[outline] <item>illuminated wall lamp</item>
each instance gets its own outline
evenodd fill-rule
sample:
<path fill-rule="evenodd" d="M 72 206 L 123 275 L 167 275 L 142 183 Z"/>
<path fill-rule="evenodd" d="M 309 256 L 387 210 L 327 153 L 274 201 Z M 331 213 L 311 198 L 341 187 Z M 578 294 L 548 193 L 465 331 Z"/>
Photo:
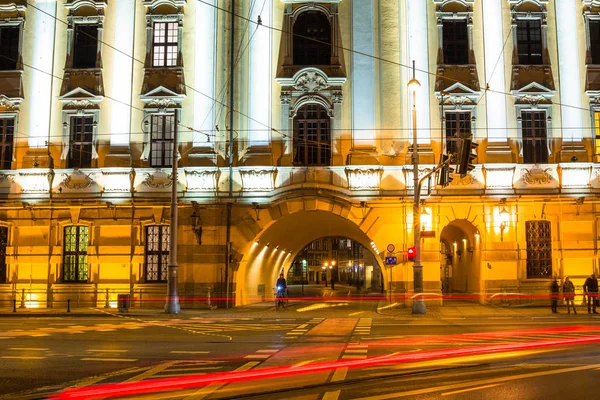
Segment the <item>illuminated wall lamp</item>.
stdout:
<path fill-rule="evenodd" d="M 190 217 L 190 218 L 192 229 L 196 237 L 198 245 L 202 245 L 202 233 L 203 231 L 201 218 L 197 213 L 195 209 L 194 211 Z"/>
<path fill-rule="evenodd" d="M 503 241 L 503 238 L 504 232 L 508 227 L 508 226 L 510 219 L 510 214 L 504 205 L 503 208 L 499 213 L 501 221 L 500 228 L 501 237 L 501 241 Z"/>

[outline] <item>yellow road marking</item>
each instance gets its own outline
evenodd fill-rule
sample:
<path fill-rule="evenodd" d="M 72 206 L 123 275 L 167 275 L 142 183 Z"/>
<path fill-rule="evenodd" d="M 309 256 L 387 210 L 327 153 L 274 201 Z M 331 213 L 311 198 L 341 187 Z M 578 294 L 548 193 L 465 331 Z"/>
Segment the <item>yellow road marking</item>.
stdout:
<path fill-rule="evenodd" d="M 225 385 L 226 384 L 219 383 L 217 384 L 211 384 L 192 394 L 183 400 L 201 400 L 207 397 Z M 253 361 L 245 364 L 234 370 L 237 371 L 245 371 L 251 369 L 261 363 L 259 362 Z"/>
<path fill-rule="evenodd" d="M 137 361 L 137 359 L 133 359 L 113 358 L 95 358 L 89 357 L 91 358 L 82 358 L 79 360 L 86 361 L 95 361 L 114 362 L 133 362 Z"/>
<path fill-rule="evenodd" d="M 358 311 L 360 312 L 356 312 L 348 314 L 350 316 L 360 315 L 361 314 L 365 312 L 366 311 Z"/>
<path fill-rule="evenodd" d="M 128 352 L 128 350 L 119 350 L 105 349 L 107 350 L 99 349 L 90 349 L 86 351 L 89 352 L 99 352 L 106 353 L 110 352 L 115 353 L 121 353 Z"/>
<path fill-rule="evenodd" d="M 39 356 L 2 356 L 0 358 L 5 359 L 14 359 L 33 360 L 37 360 L 44 359 L 47 357 Z"/>
<path fill-rule="evenodd" d="M 494 387 L 499 386 L 499 384 L 490 384 L 492 385 L 487 385 L 471 388 L 465 389 L 449 392 L 442 393 L 441 396 L 446 396 L 456 394 L 473 391 L 480 390 L 481 390 Z"/>
<path fill-rule="evenodd" d="M 253 355 L 248 355 L 243 358 L 248 359 L 266 359 L 272 356 L 269 354 L 251 354 Z"/>
<path fill-rule="evenodd" d="M 7 350 L 24 351 L 46 351 L 49 349 L 45 348 L 10 348 Z"/>
<path fill-rule="evenodd" d="M 169 353 L 174 354 L 208 354 L 211 352 L 207 351 L 172 351 Z"/>
<path fill-rule="evenodd" d="M 322 398 L 322 400 L 337 400 L 339 397 L 341 391 L 339 390 L 332 392 L 326 392 Z"/>
<path fill-rule="evenodd" d="M 600 368 L 600 364 L 593 364 L 595 365 L 590 365 L 560 369 L 556 370 L 531 373 L 510 376 L 495 378 L 485 379 L 478 381 L 465 382 L 428 388 L 404 392 L 399 392 L 381 395 L 360 398 L 356 400 L 380 400 L 395 399 L 401 397 L 415 396 L 430 393 L 475 386 L 475 385 L 498 384 L 516 380 L 531 378 L 542 376 L 559 374 Z"/>
<path fill-rule="evenodd" d="M 336 382 L 345 380 L 348 370 L 348 368 L 340 368 L 336 369 L 331 379 L 331 382 Z"/>
<path fill-rule="evenodd" d="M 378 311 L 387 309 L 395 307 L 399 305 L 399 303 L 394 303 L 386 306 L 378 307 L 377 309 Z"/>

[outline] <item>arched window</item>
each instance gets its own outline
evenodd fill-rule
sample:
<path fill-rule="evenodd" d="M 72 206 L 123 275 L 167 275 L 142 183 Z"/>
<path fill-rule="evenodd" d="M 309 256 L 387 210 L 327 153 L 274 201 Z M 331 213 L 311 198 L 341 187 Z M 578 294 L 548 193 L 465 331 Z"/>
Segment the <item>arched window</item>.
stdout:
<path fill-rule="evenodd" d="M 294 152 L 294 156 L 293 160 L 296 165 L 316 166 L 330 166 L 331 152 L 330 118 L 325 108 L 317 104 L 307 104 L 300 108 L 294 120 L 294 135 L 293 140 Z"/>
<path fill-rule="evenodd" d="M 294 24 L 293 33 L 294 33 L 293 44 L 293 60 L 295 65 L 329 65 L 331 61 L 331 25 L 327 17 L 322 13 L 318 11 L 306 11 L 299 15 Z"/>

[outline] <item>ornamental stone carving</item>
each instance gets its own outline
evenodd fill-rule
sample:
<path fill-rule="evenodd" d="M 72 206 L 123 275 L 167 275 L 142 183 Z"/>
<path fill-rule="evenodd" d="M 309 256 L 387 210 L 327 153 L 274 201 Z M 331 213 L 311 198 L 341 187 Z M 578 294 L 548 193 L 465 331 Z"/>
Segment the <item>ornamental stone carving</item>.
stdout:
<path fill-rule="evenodd" d="M 49 193 L 54 177 L 54 172 L 51 170 L 44 172 L 20 172 L 16 175 L 12 176 L 11 179 L 21 187 L 22 193 Z"/>
<path fill-rule="evenodd" d="M 246 192 L 251 191 L 270 191 L 274 189 L 274 183 L 277 170 L 240 170 L 242 181 L 243 190 Z"/>
<path fill-rule="evenodd" d="M 202 191 L 215 191 L 217 188 L 217 186 L 219 171 L 215 170 L 211 171 L 202 170 L 204 171 L 186 171 L 187 191 L 193 191 L 191 192 Z"/>
<path fill-rule="evenodd" d="M 534 185 L 548 184 L 554 178 L 547 172 L 552 170 L 550 168 L 542 169 L 537 166 L 535 166 L 530 169 L 522 169 L 522 178 L 527 184 Z"/>
<path fill-rule="evenodd" d="M 6 110 L 7 111 L 18 111 L 19 109 L 19 104 L 22 99 L 12 99 L 5 96 L 4 95 L 0 95 L 0 108 L 2 108 Z"/>
<path fill-rule="evenodd" d="M 454 174 L 452 175 L 453 179 L 449 185 L 452 186 L 468 186 L 473 184 L 477 182 L 475 180 L 474 177 L 470 174 L 465 175 L 467 176 L 462 177 L 461 178 L 459 174 Z"/>
<path fill-rule="evenodd" d="M 132 183 L 135 178 L 135 172 L 133 169 L 129 171 L 102 171 L 103 181 L 102 188 L 103 186 L 103 192 L 110 193 L 126 193 L 132 191 Z"/>
<path fill-rule="evenodd" d="M 160 170 L 159 170 L 152 174 L 146 172 L 146 177 L 143 182 L 147 186 L 154 189 L 163 189 L 172 186 L 172 175 L 166 173 Z"/>
<path fill-rule="evenodd" d="M 379 190 L 381 182 L 381 177 L 383 170 L 379 168 L 367 169 L 363 169 L 347 168 L 345 171 L 347 176 L 348 182 L 348 186 L 350 190 Z"/>
<path fill-rule="evenodd" d="M 91 173 L 89 175 L 78 172 L 71 174 L 62 174 L 65 176 L 65 180 L 63 181 L 63 185 L 69 189 L 74 190 L 78 190 L 85 189 L 91 186 L 95 181 L 90 177 Z"/>
<path fill-rule="evenodd" d="M 297 80 L 294 86 L 296 89 L 305 92 L 317 92 L 325 89 L 328 87 L 326 78 L 321 75 L 315 71 L 309 70 L 300 75 Z"/>

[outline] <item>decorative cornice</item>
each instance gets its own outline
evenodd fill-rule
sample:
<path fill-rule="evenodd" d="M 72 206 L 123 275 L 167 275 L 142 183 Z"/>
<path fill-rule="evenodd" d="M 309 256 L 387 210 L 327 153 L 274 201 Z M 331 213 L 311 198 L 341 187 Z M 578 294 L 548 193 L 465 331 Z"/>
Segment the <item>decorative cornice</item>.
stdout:
<path fill-rule="evenodd" d="M 267 169 L 263 170 L 240 170 L 240 174 L 242 179 L 242 184 L 243 190 L 248 191 L 270 191 L 274 189 L 274 182 L 277 171 L 276 169 Z"/>
<path fill-rule="evenodd" d="M 97 10 L 103 10 L 108 6 L 107 1 L 103 0 L 70 0 L 64 5 L 67 10 L 73 11 L 83 7 L 89 7 L 93 8 Z"/>
<path fill-rule="evenodd" d="M 166 188 L 171 187 L 173 180 L 171 174 L 167 174 L 160 170 L 159 170 L 152 174 L 146 172 L 146 177 L 143 182 L 145 185 L 154 189 L 162 189 Z"/>
<path fill-rule="evenodd" d="M 380 190 L 381 178 L 383 172 L 383 168 L 346 168 L 345 170 L 348 182 L 348 188 L 351 190 Z"/>
<path fill-rule="evenodd" d="M 216 170 L 207 170 L 195 171 L 185 170 L 187 185 L 187 191 L 193 192 L 202 191 L 215 191 L 217 188 L 217 184 L 220 171 Z"/>
<path fill-rule="evenodd" d="M 92 174 L 84 174 L 80 172 L 76 172 L 72 174 L 62 174 L 65 176 L 65 180 L 63 181 L 63 185 L 69 189 L 74 190 L 79 190 L 87 188 L 91 186 L 95 181 L 89 176 Z"/>
<path fill-rule="evenodd" d="M 536 165 L 535 165 L 530 169 L 525 168 L 521 171 L 523 180 L 528 184 L 533 185 L 541 185 L 550 183 L 554 178 L 547 172 L 553 170 L 550 168 L 543 169 Z"/>
<path fill-rule="evenodd" d="M 5 109 L 8 111 L 18 111 L 20 107 L 20 105 L 23 100 L 23 98 L 10 98 L 4 95 L 0 94 L 0 107 Z"/>
<path fill-rule="evenodd" d="M 0 13 L 10 13 L 14 12 L 21 13 L 25 12 L 27 10 L 27 6 L 25 2 L 21 3 L 16 3 L 0 4 Z"/>
<path fill-rule="evenodd" d="M 293 77 L 284 77 L 276 78 L 277 83 L 282 87 L 293 87 L 304 92 L 324 90 L 325 88 L 340 87 L 348 80 L 344 77 L 329 77 L 325 72 L 318 68 L 312 67 L 302 68 L 302 69 L 295 73 Z"/>

